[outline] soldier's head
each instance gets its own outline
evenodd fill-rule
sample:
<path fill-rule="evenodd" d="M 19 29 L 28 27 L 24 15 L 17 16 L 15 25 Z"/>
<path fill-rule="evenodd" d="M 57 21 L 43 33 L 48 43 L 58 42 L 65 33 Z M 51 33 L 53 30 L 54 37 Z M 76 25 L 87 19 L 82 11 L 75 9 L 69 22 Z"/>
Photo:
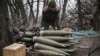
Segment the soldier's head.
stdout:
<path fill-rule="evenodd" d="M 51 10 L 55 10 L 56 6 L 56 2 L 54 0 L 50 0 L 48 4 L 49 9 Z"/>

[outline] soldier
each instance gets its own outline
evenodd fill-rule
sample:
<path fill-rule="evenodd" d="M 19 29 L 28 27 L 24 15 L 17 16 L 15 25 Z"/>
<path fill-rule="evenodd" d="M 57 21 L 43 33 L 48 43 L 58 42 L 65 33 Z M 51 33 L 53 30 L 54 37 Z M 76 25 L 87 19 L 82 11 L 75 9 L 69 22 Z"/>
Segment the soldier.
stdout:
<path fill-rule="evenodd" d="M 50 25 L 52 26 L 54 30 L 59 30 L 59 15 L 60 9 L 56 6 L 56 2 L 53 0 L 51 0 L 46 7 L 45 6 L 42 12 L 42 27 L 44 27 L 44 30 L 48 30 Z"/>

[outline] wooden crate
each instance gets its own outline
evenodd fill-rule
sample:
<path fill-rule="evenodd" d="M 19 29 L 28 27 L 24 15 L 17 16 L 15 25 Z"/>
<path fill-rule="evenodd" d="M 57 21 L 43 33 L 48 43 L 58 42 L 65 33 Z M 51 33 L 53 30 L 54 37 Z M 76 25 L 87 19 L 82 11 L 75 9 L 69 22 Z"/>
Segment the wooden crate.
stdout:
<path fill-rule="evenodd" d="M 8 46 L 4 48 L 3 49 L 3 56 L 26 56 L 26 46 L 22 44 L 19 44 L 15 43 L 13 44 Z"/>

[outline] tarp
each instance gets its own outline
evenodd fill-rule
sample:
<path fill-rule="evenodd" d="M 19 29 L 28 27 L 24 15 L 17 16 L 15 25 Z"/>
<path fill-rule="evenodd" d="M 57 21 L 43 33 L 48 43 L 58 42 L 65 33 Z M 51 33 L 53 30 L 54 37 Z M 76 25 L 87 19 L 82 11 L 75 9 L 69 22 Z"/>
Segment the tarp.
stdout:
<path fill-rule="evenodd" d="M 100 36 L 100 32 L 97 32 L 93 30 L 79 30 L 81 31 L 76 31 L 72 32 L 72 37 L 78 38 L 85 37 L 99 37 Z"/>

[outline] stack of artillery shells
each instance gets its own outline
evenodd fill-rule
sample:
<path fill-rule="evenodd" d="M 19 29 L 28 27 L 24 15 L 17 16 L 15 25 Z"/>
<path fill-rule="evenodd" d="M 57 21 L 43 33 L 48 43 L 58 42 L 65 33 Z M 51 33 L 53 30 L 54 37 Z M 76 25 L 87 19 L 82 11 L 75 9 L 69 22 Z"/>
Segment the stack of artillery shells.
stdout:
<path fill-rule="evenodd" d="M 68 33 L 64 31 L 59 30 L 53 31 L 49 31 L 45 30 L 47 31 L 41 31 L 40 34 L 42 36 L 37 37 L 33 37 L 33 42 L 35 42 L 35 43 L 34 47 L 37 52 L 42 56 L 70 56 L 70 53 L 77 51 L 77 46 L 76 45 L 77 43 L 73 41 L 73 37 L 71 37 L 71 32 L 68 32 Z M 70 38 L 69 36 L 70 34 Z"/>

